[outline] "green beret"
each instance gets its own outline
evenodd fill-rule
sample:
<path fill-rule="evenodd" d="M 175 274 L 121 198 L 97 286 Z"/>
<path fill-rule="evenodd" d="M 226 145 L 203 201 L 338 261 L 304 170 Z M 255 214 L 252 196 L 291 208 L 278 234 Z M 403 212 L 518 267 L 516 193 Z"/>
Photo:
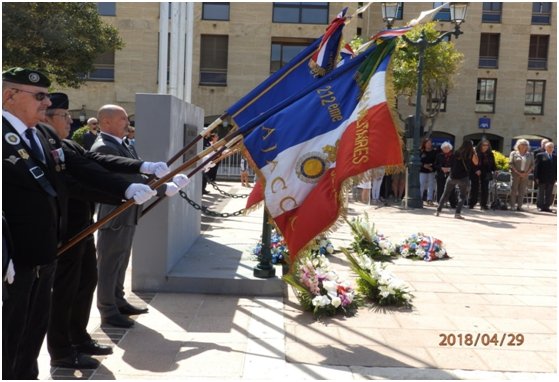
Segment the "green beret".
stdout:
<path fill-rule="evenodd" d="M 39 71 L 20 67 L 14 67 L 16 68 L 11 68 L 3 72 L 3 81 L 6 81 L 19 84 L 29 85 L 48 88 L 50 86 L 51 82 L 47 76 Z"/>
<path fill-rule="evenodd" d="M 55 93 L 50 93 L 50 96 L 51 106 L 48 107 L 48 109 L 69 109 L 69 101 L 68 96 L 64 93 L 59 92 Z"/>

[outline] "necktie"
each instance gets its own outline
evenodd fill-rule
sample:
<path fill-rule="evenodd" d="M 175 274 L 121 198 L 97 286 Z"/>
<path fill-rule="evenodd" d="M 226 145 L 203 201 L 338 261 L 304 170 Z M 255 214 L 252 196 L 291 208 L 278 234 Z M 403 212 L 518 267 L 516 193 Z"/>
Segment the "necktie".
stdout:
<path fill-rule="evenodd" d="M 31 128 L 27 128 L 25 132 L 26 137 L 27 137 L 30 142 L 30 145 L 32 153 L 44 163 L 45 163 L 45 159 L 43 151 L 39 146 L 36 141 L 34 134 L 35 134 L 35 130 Z"/>
<path fill-rule="evenodd" d="M 123 140 L 122 142 L 122 146 L 129 152 L 132 158 L 137 159 L 137 157 L 134 152 L 127 143 Z"/>

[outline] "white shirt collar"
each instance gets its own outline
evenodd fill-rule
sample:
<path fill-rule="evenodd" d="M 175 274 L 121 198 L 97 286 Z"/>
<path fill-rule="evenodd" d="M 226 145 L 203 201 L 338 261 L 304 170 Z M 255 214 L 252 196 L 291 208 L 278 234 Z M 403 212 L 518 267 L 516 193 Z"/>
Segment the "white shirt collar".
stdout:
<path fill-rule="evenodd" d="M 5 110 L 2 110 L 2 113 L 3 117 L 7 119 L 21 137 L 23 138 L 29 143 L 26 136 L 25 137 L 25 132 L 28 128 L 20 119 L 9 112 Z"/>
<path fill-rule="evenodd" d="M 123 139 L 113 135 L 105 132 L 101 132 L 101 134 L 103 134 L 113 138 L 114 139 L 120 144 L 122 144 L 123 140 Z"/>

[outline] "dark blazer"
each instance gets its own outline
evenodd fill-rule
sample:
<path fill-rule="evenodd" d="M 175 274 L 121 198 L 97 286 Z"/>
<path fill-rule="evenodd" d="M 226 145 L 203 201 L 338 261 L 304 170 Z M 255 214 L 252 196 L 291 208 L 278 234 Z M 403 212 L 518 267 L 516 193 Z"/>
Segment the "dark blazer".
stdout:
<path fill-rule="evenodd" d="M 534 177 L 539 183 L 544 184 L 554 183 L 557 179 L 557 156 L 553 153 L 551 159 L 549 159 L 547 152 L 543 152 L 536 155 Z"/>
<path fill-rule="evenodd" d="M 122 145 L 115 139 L 109 135 L 101 133 L 91 148 L 90 152 L 95 153 L 107 154 L 117 156 L 135 159 L 139 159 L 136 153 Z M 134 205 L 123 212 L 102 227 L 102 229 L 117 229 L 124 225 L 126 226 L 137 225 L 142 210 L 141 206 Z M 116 206 L 103 203 L 99 205 L 98 219 L 102 219 L 117 207 Z M 139 174 L 126 174 L 125 176 L 130 182 L 137 183 L 147 183 L 147 176 Z M 164 194 L 166 187 L 162 186 L 158 188 L 158 197 Z"/>
<path fill-rule="evenodd" d="M 104 203 L 118 205 L 123 201 L 121 195 L 114 195 L 103 190 L 103 185 L 97 185 L 95 188 L 86 186 L 82 183 L 78 182 L 72 177 L 68 177 L 69 191 L 70 198 L 68 202 L 68 226 L 66 239 L 70 239 L 88 226 L 92 224 L 92 216 L 94 209 L 94 202 Z M 81 146 L 73 140 L 65 139 L 62 142 L 63 146 L 66 151 L 72 151 L 79 155 L 86 157 L 97 162 L 110 171 L 126 173 L 138 173 L 143 162 L 139 160 L 90 152 L 88 152 Z"/>
<path fill-rule="evenodd" d="M 44 190 L 30 172 L 24 160 L 10 143 L 3 139 L 2 187 L 3 210 L 10 229 L 14 247 L 12 257 L 17 270 L 18 266 L 32 267 L 51 263 L 56 258 L 57 248 L 66 231 L 67 221 L 67 204 L 69 193 L 66 175 L 69 171 L 75 180 L 93 186 L 102 184 L 105 191 L 122 197 L 130 182 L 112 174 L 96 163 L 86 157 L 64 150 L 64 161 L 57 166 L 53 151 L 62 148 L 61 141 L 51 129 L 43 125 L 37 125 L 37 133 L 46 158 L 46 165 L 39 158 L 35 158 L 31 150 L 21 138 L 21 144 L 43 172 L 45 177 L 56 192 L 57 196 L 52 196 Z M 3 130 L 20 135 L 7 120 L 3 118 Z"/>

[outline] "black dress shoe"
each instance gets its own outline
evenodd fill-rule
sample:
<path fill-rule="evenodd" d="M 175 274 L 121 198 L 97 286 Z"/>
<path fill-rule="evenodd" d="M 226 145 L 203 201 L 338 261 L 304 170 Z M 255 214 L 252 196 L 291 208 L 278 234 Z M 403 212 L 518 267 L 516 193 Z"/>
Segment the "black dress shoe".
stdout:
<path fill-rule="evenodd" d="M 84 343 L 78 345 L 74 345 L 75 350 L 80 353 L 91 355 L 108 355 L 113 353 L 112 347 L 105 345 L 100 344 L 92 339 Z"/>
<path fill-rule="evenodd" d="M 51 359 L 50 364 L 53 367 L 58 367 L 76 369 L 95 369 L 99 366 L 100 362 L 86 354 L 75 353 L 69 356 L 57 359 Z"/>
<path fill-rule="evenodd" d="M 148 308 L 139 308 L 129 304 L 118 308 L 120 313 L 123 315 L 136 315 L 148 313 Z"/>
<path fill-rule="evenodd" d="M 129 328 L 133 326 L 134 325 L 134 321 L 127 317 L 119 314 L 115 315 L 104 318 L 101 319 L 102 324 L 123 328 Z"/>
<path fill-rule="evenodd" d="M 551 209 L 547 208 L 543 208 L 539 210 L 543 212 L 553 213 L 553 211 Z"/>

